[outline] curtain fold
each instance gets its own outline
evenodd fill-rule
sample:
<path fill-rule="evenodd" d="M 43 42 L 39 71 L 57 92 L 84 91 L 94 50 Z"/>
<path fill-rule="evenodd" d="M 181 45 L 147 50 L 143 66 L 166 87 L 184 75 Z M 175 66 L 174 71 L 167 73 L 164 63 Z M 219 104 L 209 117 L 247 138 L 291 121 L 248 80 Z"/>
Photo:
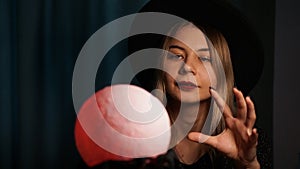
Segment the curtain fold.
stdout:
<path fill-rule="evenodd" d="M 83 45 L 93 33 L 107 23 L 117 18 L 137 11 L 147 0 L 125 2 L 118 0 L 90 0 L 86 1 L 80 0 L 0 0 L 0 7 L 0 92 L 0 150 L 0 169 L 20 168 L 25 169 L 46 168 L 79 168 L 85 166 L 75 147 L 74 137 L 73 133 L 76 115 L 72 100 L 72 73 L 78 55 Z M 109 64 L 104 69 L 112 71 Z"/>
<path fill-rule="evenodd" d="M 16 12 L 16 0 L 4 0 L 0 2 L 0 38 L 0 75 L 1 79 L 0 88 L 0 138 L 1 142 L 0 147 L 0 168 L 14 168 L 18 167 L 17 164 L 12 163 L 13 159 L 17 159 L 18 155 L 16 152 L 18 152 L 19 148 L 17 140 L 19 139 L 19 133 L 18 128 L 19 124 L 18 109 L 19 100 L 16 96 L 19 92 L 17 88 L 18 76 L 17 72 L 18 68 L 17 59 L 17 47 L 16 42 L 17 36 L 16 31 L 17 27 Z"/>

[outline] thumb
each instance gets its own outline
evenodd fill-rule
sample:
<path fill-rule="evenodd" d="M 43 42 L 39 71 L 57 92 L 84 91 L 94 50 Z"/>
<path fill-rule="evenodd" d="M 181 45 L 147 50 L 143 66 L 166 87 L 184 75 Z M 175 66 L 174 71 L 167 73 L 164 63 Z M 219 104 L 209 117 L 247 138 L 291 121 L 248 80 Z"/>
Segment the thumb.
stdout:
<path fill-rule="evenodd" d="M 207 144 L 213 147 L 214 147 L 215 144 L 216 146 L 215 142 L 216 144 L 216 140 L 214 136 L 211 136 L 203 134 L 199 132 L 192 132 L 188 134 L 188 138 L 192 141 L 196 142 L 201 143 Z"/>

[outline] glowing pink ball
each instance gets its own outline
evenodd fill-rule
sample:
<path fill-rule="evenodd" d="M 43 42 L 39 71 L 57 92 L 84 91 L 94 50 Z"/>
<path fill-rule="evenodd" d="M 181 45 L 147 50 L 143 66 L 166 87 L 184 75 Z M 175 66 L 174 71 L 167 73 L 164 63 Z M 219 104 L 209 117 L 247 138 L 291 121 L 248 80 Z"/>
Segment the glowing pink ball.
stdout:
<path fill-rule="evenodd" d="M 79 152 L 84 160 L 90 167 L 108 160 L 129 160 L 134 158 L 151 157 L 155 157 L 168 151 L 171 134 L 169 117 L 162 103 L 150 93 L 139 87 L 125 84 L 123 85 L 115 85 L 107 87 L 97 92 L 85 102 L 78 113 L 75 128 L 75 133 L 76 145 Z"/>

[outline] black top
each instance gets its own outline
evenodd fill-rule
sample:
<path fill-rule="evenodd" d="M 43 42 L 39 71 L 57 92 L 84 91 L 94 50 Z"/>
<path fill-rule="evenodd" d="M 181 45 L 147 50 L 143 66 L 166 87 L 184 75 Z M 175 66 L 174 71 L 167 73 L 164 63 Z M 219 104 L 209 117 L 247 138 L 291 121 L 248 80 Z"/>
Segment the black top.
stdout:
<path fill-rule="evenodd" d="M 202 157 L 195 163 L 191 165 L 187 165 L 180 162 L 177 157 L 173 149 L 170 149 L 167 153 L 156 158 L 155 159 L 151 158 L 147 158 L 135 159 L 131 161 L 127 162 L 121 161 L 110 161 L 106 162 L 94 167 L 89 169 L 234 169 L 234 161 L 226 156 L 219 154 L 212 159 L 208 153 Z M 257 157 L 262 169 L 272 169 L 272 145 L 270 141 L 267 137 L 265 133 L 260 129 L 258 129 L 259 136 L 258 140 L 257 151 Z M 84 168 L 88 169 L 90 167 L 84 166 L 80 166 L 80 168 Z"/>

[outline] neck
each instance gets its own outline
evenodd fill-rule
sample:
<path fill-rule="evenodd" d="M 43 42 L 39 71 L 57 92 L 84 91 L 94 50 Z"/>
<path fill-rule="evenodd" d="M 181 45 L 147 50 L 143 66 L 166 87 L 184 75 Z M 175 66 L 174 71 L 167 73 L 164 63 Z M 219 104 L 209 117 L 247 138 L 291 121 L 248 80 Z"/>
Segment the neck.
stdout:
<path fill-rule="evenodd" d="M 209 146 L 191 141 L 187 138 L 185 138 L 180 142 L 173 148 L 180 162 L 188 165 L 192 164 L 196 162 L 205 154 L 209 151 Z"/>
<path fill-rule="evenodd" d="M 205 122 L 210 106 L 210 99 L 206 99 L 208 100 L 201 101 L 200 103 L 181 103 L 177 101 L 171 100 L 168 103 L 166 107 L 167 110 L 171 119 L 171 122 L 174 123 L 175 121 L 180 123 L 185 126 L 189 125 L 190 127 L 190 131 L 200 132 Z"/>
<path fill-rule="evenodd" d="M 172 133 L 172 137 L 174 140 L 176 145 L 175 145 L 174 149 L 178 157 L 181 162 L 187 164 L 191 164 L 197 161 L 201 157 L 208 151 L 208 146 L 198 143 L 191 141 L 186 137 L 188 133 L 192 131 L 196 132 L 200 132 L 204 124 L 209 110 L 210 104 L 210 99 L 197 103 L 182 103 L 175 101 L 169 100 L 167 107 L 172 123 L 179 123 L 177 124 L 172 124 L 181 128 L 176 127 Z M 175 139 L 173 138 L 175 135 Z"/>

